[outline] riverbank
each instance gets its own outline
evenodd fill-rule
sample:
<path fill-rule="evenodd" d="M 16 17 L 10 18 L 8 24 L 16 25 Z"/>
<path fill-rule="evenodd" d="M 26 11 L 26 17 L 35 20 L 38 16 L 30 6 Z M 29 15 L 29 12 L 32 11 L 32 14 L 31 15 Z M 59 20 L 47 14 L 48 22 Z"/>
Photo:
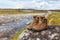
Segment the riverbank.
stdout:
<path fill-rule="evenodd" d="M 48 25 L 53 25 L 51 26 L 55 25 L 58 26 L 59 25 L 60 27 L 60 14 L 58 13 L 59 14 L 55 13 L 51 13 L 53 14 L 49 14 L 47 17 L 48 21 Z M 19 36 L 25 29 L 23 29 L 20 31 L 11 38 L 14 40 L 16 39 L 17 40 Z"/>

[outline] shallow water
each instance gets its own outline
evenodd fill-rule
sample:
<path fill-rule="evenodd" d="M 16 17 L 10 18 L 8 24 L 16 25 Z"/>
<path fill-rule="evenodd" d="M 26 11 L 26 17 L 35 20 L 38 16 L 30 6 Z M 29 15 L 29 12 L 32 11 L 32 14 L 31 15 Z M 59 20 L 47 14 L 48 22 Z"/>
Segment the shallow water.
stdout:
<path fill-rule="evenodd" d="M 32 15 L 22 15 L 18 16 L 0 16 L 0 32 L 6 33 L 5 34 L 4 38 L 5 37 L 10 37 L 19 31 L 24 27 L 25 27 L 29 24 L 32 23 Z"/>
<path fill-rule="evenodd" d="M 10 38 L 11 37 L 19 31 L 24 27 L 25 27 L 30 23 L 32 22 L 31 18 L 32 20 L 32 16 L 28 16 L 30 15 L 26 16 L 4 16 L 0 17 L 0 32 L 3 32 L 4 33 L 4 37 L 2 38 L 0 38 L 0 39 L 4 40 L 4 38 L 7 38 L 7 39 L 8 40 L 9 37 Z"/>

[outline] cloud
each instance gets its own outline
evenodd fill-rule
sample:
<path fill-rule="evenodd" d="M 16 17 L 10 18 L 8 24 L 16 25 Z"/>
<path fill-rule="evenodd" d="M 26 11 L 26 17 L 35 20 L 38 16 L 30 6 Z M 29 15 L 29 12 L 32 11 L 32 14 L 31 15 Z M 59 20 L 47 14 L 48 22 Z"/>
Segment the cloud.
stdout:
<path fill-rule="evenodd" d="M 35 1 L 30 1 L 32 2 L 27 2 L 21 3 L 21 2 L 16 4 L 16 8 L 22 8 L 29 9 L 27 8 L 31 9 L 29 8 L 34 9 L 40 9 L 45 7 L 49 4 L 47 2 L 43 2 L 39 3 Z"/>
<path fill-rule="evenodd" d="M 40 3 L 36 2 L 40 0 L 32 0 L 28 2 L 20 1 L 19 0 L 15 1 L 5 0 L 1 0 L 0 3 L 2 3 L 7 4 L 5 5 L 10 5 L 9 9 L 10 7 L 15 8 L 40 8 L 46 5 L 48 3 L 42 2 Z M 2 5 L 3 4 L 1 4 L 1 5 Z"/>
<path fill-rule="evenodd" d="M 52 5 L 48 8 L 50 9 L 54 9 L 52 10 L 56 9 L 60 9 L 60 4 L 49 4 Z"/>
<path fill-rule="evenodd" d="M 24 0 L 26 1 L 22 0 L 0 0 L 0 8 L 17 8 L 24 9 L 22 8 L 27 9 L 44 9 L 42 10 L 47 9 L 60 9 L 60 4 L 57 3 L 60 3 L 60 2 L 48 1 L 50 2 L 43 0 L 44 1 L 40 0 Z M 1 5 L 4 4 L 3 6 Z"/>

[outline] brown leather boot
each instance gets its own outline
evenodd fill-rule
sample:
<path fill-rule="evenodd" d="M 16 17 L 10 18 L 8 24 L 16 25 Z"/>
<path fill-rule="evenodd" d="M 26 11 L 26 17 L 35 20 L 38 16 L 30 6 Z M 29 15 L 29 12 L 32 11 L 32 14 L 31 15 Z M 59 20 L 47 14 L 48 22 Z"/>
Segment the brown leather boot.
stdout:
<path fill-rule="evenodd" d="M 34 19 L 32 24 L 27 27 L 28 29 L 37 30 L 37 31 L 45 29 L 47 25 L 47 19 L 45 17 L 41 16 L 36 16 L 34 17 L 33 15 L 33 19 Z"/>

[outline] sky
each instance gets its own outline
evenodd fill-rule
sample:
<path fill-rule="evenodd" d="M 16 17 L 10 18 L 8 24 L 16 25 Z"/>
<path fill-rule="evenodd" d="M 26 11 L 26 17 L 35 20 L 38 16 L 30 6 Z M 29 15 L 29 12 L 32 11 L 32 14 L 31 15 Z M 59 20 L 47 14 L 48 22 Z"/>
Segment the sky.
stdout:
<path fill-rule="evenodd" d="M 18 9 L 30 9 L 43 10 L 60 10 L 60 0 L 0 0 L 0 8 L 5 8 Z"/>

